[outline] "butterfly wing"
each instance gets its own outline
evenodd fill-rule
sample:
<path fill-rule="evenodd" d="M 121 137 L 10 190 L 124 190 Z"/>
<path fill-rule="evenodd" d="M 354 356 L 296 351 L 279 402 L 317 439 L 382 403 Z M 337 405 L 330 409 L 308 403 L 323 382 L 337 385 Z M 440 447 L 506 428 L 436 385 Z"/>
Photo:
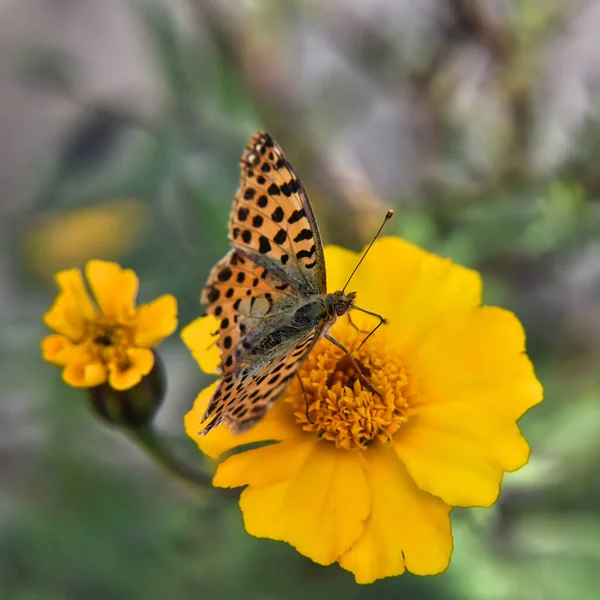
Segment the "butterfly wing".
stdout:
<path fill-rule="evenodd" d="M 246 431 L 263 418 L 269 409 L 284 392 L 290 380 L 295 376 L 304 360 L 320 337 L 325 325 L 325 321 L 317 324 L 313 329 L 283 341 L 277 352 L 261 360 L 259 367 L 254 366 L 227 375 L 222 379 L 203 417 L 203 422 L 214 416 L 201 432 L 204 436 L 223 421 L 236 435 Z"/>
<path fill-rule="evenodd" d="M 221 320 L 216 342 L 220 350 L 220 370 L 223 375 L 234 371 L 238 368 L 235 357 L 235 352 L 244 336 L 251 332 L 258 326 L 265 327 L 269 320 L 277 318 L 289 311 L 298 304 L 300 297 L 299 293 L 283 280 L 235 250 L 231 250 L 212 270 L 201 296 L 201 302 L 207 306 L 207 312 Z"/>
<path fill-rule="evenodd" d="M 229 222 L 229 235 L 232 245 L 242 253 L 286 282 L 306 296 L 326 293 L 326 276 L 323 250 L 317 223 L 309 200 L 302 183 L 280 147 L 268 133 L 261 132 L 254 135 L 241 158 L 241 185 L 235 196 Z"/>
<path fill-rule="evenodd" d="M 241 157 L 241 185 L 235 196 L 229 223 L 229 235 L 233 248 L 212 270 L 202 296 L 202 302 L 207 305 L 208 312 L 221 320 L 217 341 L 221 354 L 221 372 L 223 376 L 202 421 L 213 418 L 201 433 L 206 434 L 223 421 L 236 433 L 244 432 L 264 416 L 270 407 L 281 395 L 326 326 L 326 316 L 319 315 L 302 330 L 290 326 L 296 308 L 309 298 L 326 293 L 326 277 L 323 250 L 317 224 L 304 187 L 281 149 L 267 133 L 256 133 Z M 257 340 L 276 337 L 276 344 L 266 347 L 256 344 Z"/>

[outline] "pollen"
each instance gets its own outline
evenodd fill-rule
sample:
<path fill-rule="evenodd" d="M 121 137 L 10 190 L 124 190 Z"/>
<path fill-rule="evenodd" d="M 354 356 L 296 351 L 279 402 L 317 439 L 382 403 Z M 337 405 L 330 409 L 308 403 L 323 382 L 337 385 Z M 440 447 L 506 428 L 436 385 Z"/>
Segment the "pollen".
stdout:
<path fill-rule="evenodd" d="M 414 393 L 412 382 L 400 355 L 388 349 L 383 328 L 361 346 L 367 334 L 358 330 L 345 320 L 334 328 L 332 336 L 348 350 L 353 359 L 326 338 L 319 341 L 301 368 L 299 374 L 300 382 L 297 377 L 290 386 L 286 399 L 292 403 L 296 420 L 304 429 L 334 443 L 336 447 L 351 450 L 366 450 L 370 444 L 377 440 L 386 444 L 414 412 L 409 405 Z M 358 374 L 355 364 L 361 370 Z"/>

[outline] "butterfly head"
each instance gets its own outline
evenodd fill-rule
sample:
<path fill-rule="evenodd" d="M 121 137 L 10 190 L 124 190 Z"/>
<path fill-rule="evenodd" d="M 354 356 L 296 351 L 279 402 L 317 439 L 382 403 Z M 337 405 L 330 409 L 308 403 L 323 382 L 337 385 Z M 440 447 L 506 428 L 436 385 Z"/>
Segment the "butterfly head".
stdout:
<path fill-rule="evenodd" d="M 338 317 L 347 313 L 352 306 L 356 297 L 356 292 L 345 293 L 344 291 L 337 291 L 328 296 L 326 301 L 328 306 L 328 311 L 330 315 Z"/>

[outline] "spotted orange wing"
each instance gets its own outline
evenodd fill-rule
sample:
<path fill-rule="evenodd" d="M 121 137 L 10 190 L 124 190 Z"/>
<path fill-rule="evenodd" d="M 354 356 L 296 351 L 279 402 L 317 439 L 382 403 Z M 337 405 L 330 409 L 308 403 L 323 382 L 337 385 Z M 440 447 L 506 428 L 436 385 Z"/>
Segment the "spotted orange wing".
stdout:
<path fill-rule="evenodd" d="M 229 222 L 229 236 L 233 247 L 289 284 L 304 295 L 326 293 L 326 272 L 322 245 L 317 223 L 307 195 L 302 183 L 280 147 L 268 133 L 261 132 L 254 135 L 241 158 L 241 185 L 235 196 Z"/>
<path fill-rule="evenodd" d="M 285 351 L 273 356 L 256 372 L 244 369 L 239 372 L 230 373 L 221 380 L 211 400 L 203 418 L 203 423 L 211 417 L 215 417 L 204 428 L 201 433 L 205 435 L 223 421 L 235 435 L 246 431 L 263 418 L 269 409 L 284 392 L 291 379 L 295 376 L 304 360 L 318 340 L 325 324 L 324 322 L 300 339 L 295 339 L 292 344 L 285 344 Z"/>
<path fill-rule="evenodd" d="M 290 285 L 263 267 L 255 263 L 235 250 L 231 250 L 213 267 L 201 296 L 201 302 L 207 306 L 207 312 L 220 319 L 220 324 L 216 342 L 220 350 L 220 372 L 225 375 L 237 369 L 234 352 L 244 335 L 259 324 L 264 325 L 266 320 L 276 317 L 297 304 L 300 296 Z"/>

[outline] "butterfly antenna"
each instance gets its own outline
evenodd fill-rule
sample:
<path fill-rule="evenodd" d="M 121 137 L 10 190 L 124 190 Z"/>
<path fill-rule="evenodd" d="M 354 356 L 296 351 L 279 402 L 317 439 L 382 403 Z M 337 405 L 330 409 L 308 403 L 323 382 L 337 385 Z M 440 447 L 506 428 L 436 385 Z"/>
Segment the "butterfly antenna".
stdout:
<path fill-rule="evenodd" d="M 342 290 L 344 292 L 349 283 L 373 245 L 376 240 L 379 236 L 381 232 L 386 224 L 394 215 L 394 210 L 388 210 L 382 223 L 379 229 L 351 273 L 347 281 Z"/>

